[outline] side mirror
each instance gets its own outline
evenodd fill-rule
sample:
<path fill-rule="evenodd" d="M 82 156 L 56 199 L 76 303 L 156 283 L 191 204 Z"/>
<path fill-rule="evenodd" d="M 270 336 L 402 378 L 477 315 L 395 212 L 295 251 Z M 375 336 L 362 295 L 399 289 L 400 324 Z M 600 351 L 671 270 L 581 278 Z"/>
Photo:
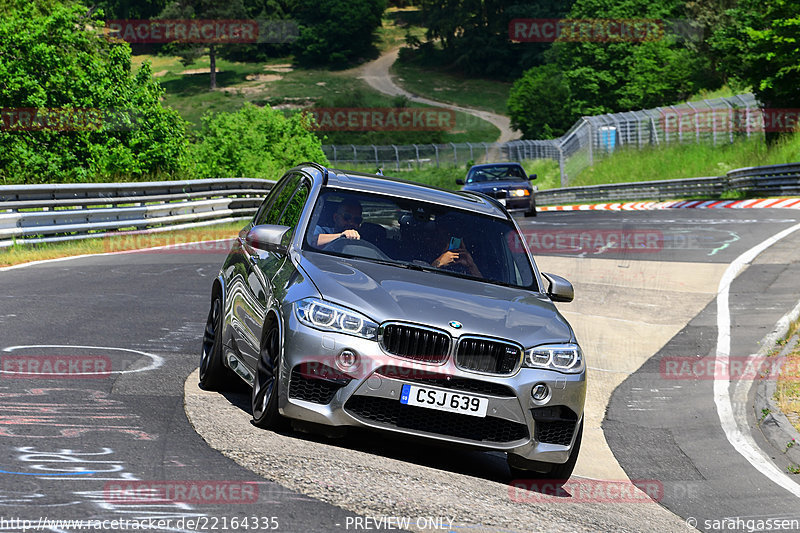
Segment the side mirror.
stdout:
<path fill-rule="evenodd" d="M 282 242 L 284 237 L 291 229 L 290 227 L 281 225 L 270 225 L 266 224 L 254 226 L 247 234 L 245 241 L 251 247 L 262 250 L 279 253 L 285 253 L 288 247 Z"/>
<path fill-rule="evenodd" d="M 542 275 L 550 284 L 546 292 L 553 302 L 571 302 L 574 298 L 574 289 L 571 283 L 563 277 L 548 273 L 542 273 Z"/>
<path fill-rule="evenodd" d="M 537 174 L 532 174 L 528 176 L 529 181 L 531 181 L 537 179 Z"/>
<path fill-rule="evenodd" d="M 456 184 L 459 185 L 465 185 L 465 183 L 463 179 L 456 179 Z"/>

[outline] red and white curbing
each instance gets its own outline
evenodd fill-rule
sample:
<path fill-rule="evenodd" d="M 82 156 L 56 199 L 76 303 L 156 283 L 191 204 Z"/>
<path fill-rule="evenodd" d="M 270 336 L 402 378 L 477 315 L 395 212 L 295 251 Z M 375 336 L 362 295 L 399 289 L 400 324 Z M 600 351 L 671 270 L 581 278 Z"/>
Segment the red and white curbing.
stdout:
<path fill-rule="evenodd" d="M 795 197 L 789 198 L 774 198 L 738 200 L 681 200 L 661 202 L 650 201 L 646 202 L 611 203 L 573 205 L 559 206 L 547 206 L 537 207 L 537 211 L 543 212 L 550 211 L 579 211 L 602 210 L 610 211 L 674 209 L 700 208 L 704 209 L 713 208 L 786 208 L 800 209 L 800 198 Z"/>

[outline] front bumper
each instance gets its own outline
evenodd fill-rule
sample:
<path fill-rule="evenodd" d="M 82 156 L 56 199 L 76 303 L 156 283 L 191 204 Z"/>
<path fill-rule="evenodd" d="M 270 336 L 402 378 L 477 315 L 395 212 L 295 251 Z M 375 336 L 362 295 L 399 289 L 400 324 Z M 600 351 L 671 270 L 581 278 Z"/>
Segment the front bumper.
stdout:
<path fill-rule="evenodd" d="M 586 389 L 585 374 L 563 374 L 554 371 L 522 368 L 512 375 L 486 375 L 457 368 L 452 355 L 441 365 L 417 362 L 386 354 L 376 342 L 348 335 L 324 332 L 302 325 L 290 311 L 284 318 L 284 356 L 280 375 L 279 410 L 286 417 L 324 425 L 365 427 L 421 437 L 483 449 L 504 451 L 528 460 L 563 464 L 569 457 L 582 416 Z M 401 391 L 404 383 L 477 396 L 488 399 L 487 417 L 477 417 L 400 404 Z M 338 367 L 335 357 L 345 349 L 358 355 L 359 365 L 346 372 Z M 545 383 L 552 393 L 545 403 L 536 403 L 531 397 L 531 389 L 538 383 Z"/>

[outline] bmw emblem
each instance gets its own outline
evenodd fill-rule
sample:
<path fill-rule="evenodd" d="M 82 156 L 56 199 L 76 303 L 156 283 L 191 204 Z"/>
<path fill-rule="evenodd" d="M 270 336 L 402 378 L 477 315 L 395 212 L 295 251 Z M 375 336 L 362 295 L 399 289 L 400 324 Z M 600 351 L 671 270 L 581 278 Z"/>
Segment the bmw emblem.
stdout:
<path fill-rule="evenodd" d="M 456 321 L 450 321 L 449 324 L 449 326 L 455 329 L 461 329 L 463 326 L 460 322 Z"/>

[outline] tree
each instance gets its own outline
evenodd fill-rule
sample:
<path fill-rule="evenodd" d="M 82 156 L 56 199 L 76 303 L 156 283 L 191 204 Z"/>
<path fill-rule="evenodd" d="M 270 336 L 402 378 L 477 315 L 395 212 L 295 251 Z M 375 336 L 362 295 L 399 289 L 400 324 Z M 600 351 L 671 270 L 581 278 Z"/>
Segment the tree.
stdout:
<path fill-rule="evenodd" d="M 516 81 L 511 89 L 507 105 L 512 127 L 523 132 L 523 137 L 531 139 L 553 138 L 565 133 L 579 116 L 570 111 L 570 90 L 557 65 L 549 64 L 531 68 L 525 72 L 521 78 Z"/>
<path fill-rule="evenodd" d="M 509 22 L 519 18 L 548 19 L 560 18 L 565 15 L 573 1 L 541 0 L 534 2 L 523 3 L 518 0 L 422 0 L 421 6 L 424 24 L 428 28 L 426 35 L 429 41 L 438 41 L 442 48 L 438 53 L 432 46 L 421 47 L 421 53 L 437 57 L 419 58 L 424 61 L 452 65 L 465 74 L 490 77 L 497 79 L 512 79 L 518 77 L 525 69 L 544 63 L 544 54 L 550 47 L 551 43 L 512 43 L 509 36 Z M 404 54 L 404 58 L 408 58 L 410 54 Z"/>
<path fill-rule="evenodd" d="M 191 172 L 197 178 L 244 177 L 273 179 L 300 161 L 311 161 L 327 163 L 320 141 L 311 131 L 309 119 L 299 113 L 287 119 L 280 111 L 268 107 L 262 108 L 247 103 L 236 113 L 210 113 L 203 117 L 203 124 L 199 137 L 200 141 L 191 148 L 191 158 L 194 162 Z"/>
<path fill-rule="evenodd" d="M 3 122 L 0 126 L 0 175 L 4 182 L 23 183 L 104 180 L 123 176 L 137 178 L 170 174 L 182 168 L 184 151 L 187 144 L 185 123 L 174 110 L 162 108 L 159 100 L 164 91 L 152 80 L 149 66 L 145 65 L 135 75 L 131 70 L 130 48 L 126 42 L 105 39 L 101 31 L 104 24 L 97 14 L 78 4 L 65 5 L 55 2 L 36 3 L 25 0 L 2 0 L 5 14 L 0 21 L 0 106 L 3 110 Z"/>
<path fill-rule="evenodd" d="M 386 7 L 386 0 L 294 0 L 291 6 L 291 13 L 297 20 L 300 30 L 300 34 L 293 47 L 296 58 L 300 64 L 307 66 L 328 66 L 340 68 L 360 59 L 376 55 L 375 43 L 376 31 L 381 25 L 381 17 Z"/>
<path fill-rule="evenodd" d="M 766 110 L 800 109 L 800 2 L 796 0 L 741 0 L 736 8 L 727 12 L 731 20 L 716 32 L 712 40 L 712 46 L 723 58 L 722 62 L 728 74 L 739 78 L 752 87 L 756 96 Z M 772 145 L 787 131 L 767 131 L 766 140 Z M 786 130 L 786 123 L 773 129 Z"/>
<path fill-rule="evenodd" d="M 175 0 L 162 11 L 160 18 L 169 19 L 241 20 L 247 17 L 244 0 Z M 210 66 L 210 90 L 216 89 L 216 58 L 218 53 L 223 57 L 236 45 L 226 45 L 213 42 L 205 43 L 191 43 L 177 41 L 166 46 L 164 51 L 180 56 L 185 67 L 192 64 L 205 53 L 205 45 L 207 44 Z"/>

